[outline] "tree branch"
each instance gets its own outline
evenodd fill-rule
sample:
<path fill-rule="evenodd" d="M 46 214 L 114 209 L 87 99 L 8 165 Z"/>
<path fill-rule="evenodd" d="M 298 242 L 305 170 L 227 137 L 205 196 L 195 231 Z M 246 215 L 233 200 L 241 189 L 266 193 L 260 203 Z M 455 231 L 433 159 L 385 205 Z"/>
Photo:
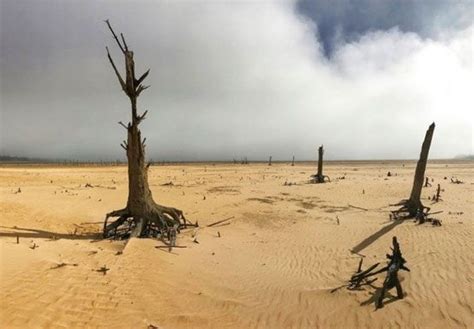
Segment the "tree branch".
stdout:
<path fill-rule="evenodd" d="M 139 85 L 136 91 L 136 96 L 138 97 L 142 91 L 150 87 L 149 85 L 147 86 Z"/>
<path fill-rule="evenodd" d="M 142 115 L 137 117 L 137 124 L 141 124 L 140 123 L 145 117 L 148 111 L 147 109 Z"/>
<path fill-rule="evenodd" d="M 120 33 L 121 37 L 125 50 L 126 51 L 128 52 L 129 50 L 124 37 L 122 33 Z"/>
<path fill-rule="evenodd" d="M 108 47 L 106 47 L 107 53 L 108 58 L 113 68 L 120 83 L 122 88 L 127 95 L 129 95 L 128 94 L 127 90 L 126 85 L 117 68 L 116 67 L 114 62 L 110 54 Z"/>
<path fill-rule="evenodd" d="M 128 130 L 129 128 L 129 126 L 127 126 L 121 121 L 117 122 L 126 129 Z"/>
<path fill-rule="evenodd" d="M 125 50 L 124 49 L 120 42 L 111 26 L 108 19 L 106 20 L 105 21 L 114 37 L 117 43 L 123 54 L 125 54 Z"/>
<path fill-rule="evenodd" d="M 138 86 L 141 84 L 148 75 L 150 71 L 150 69 L 149 69 L 136 81 L 135 85 Z"/>

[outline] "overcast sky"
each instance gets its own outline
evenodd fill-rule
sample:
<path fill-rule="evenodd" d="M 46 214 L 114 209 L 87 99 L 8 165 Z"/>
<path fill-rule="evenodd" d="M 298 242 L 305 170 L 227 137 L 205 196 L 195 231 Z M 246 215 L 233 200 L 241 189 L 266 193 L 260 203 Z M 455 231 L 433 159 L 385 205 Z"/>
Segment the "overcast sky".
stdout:
<path fill-rule="evenodd" d="M 474 42 L 473 1 L 430 0 L 410 1 L 349 0 L 259 1 L 173 1 L 1 0 L 0 34 L 0 154 L 86 160 L 125 159 L 119 144 L 127 135 L 117 122 L 130 120 L 130 107 L 107 60 L 105 46 L 109 45 L 116 62 L 122 66 L 123 60 L 103 20 L 109 18 L 115 29 L 123 33 L 134 53 L 138 73 L 151 68 L 148 81 L 152 86 L 139 97 L 139 110 L 150 110 L 142 126 L 142 136 L 147 136 L 147 155 L 154 160 L 230 160 L 246 156 L 250 159 L 266 159 L 271 154 L 275 160 L 314 159 L 318 144 L 324 144 L 328 159 L 417 158 L 426 129 L 433 120 L 437 124 L 431 150 L 431 158 L 444 158 L 473 153 L 473 48 Z"/>

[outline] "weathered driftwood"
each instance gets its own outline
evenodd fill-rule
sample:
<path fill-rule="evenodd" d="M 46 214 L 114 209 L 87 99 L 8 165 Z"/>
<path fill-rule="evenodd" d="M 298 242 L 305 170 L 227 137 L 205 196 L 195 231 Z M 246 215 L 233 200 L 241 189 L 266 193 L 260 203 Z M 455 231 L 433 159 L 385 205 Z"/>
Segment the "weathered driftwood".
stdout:
<path fill-rule="evenodd" d="M 355 273 L 351 277 L 349 281 L 343 285 L 342 285 L 331 290 L 331 294 L 332 293 L 344 287 L 345 287 L 349 290 L 361 290 L 363 285 L 371 285 L 378 278 L 370 279 L 367 278 L 371 276 L 370 273 L 380 264 L 377 263 L 362 271 L 363 257 L 359 260 L 358 268 Z"/>
<path fill-rule="evenodd" d="M 406 261 L 402 256 L 401 250 L 396 237 L 393 237 L 392 241 L 393 245 L 392 250 L 392 255 L 387 254 L 386 257 L 390 260 L 388 265 L 385 268 L 381 269 L 387 271 L 387 275 L 385 279 L 379 295 L 376 301 L 376 308 L 380 308 L 383 307 L 383 301 L 386 291 L 391 289 L 395 287 L 397 292 L 397 296 L 399 299 L 403 299 L 403 291 L 400 282 L 398 278 L 398 271 L 400 270 L 411 271 L 404 265 Z"/>
<path fill-rule="evenodd" d="M 325 180 L 330 181 L 330 180 L 329 176 L 323 175 L 323 156 L 324 152 L 323 145 L 321 145 L 318 149 L 318 161 L 317 172 L 316 174 L 311 176 L 310 184 L 311 183 L 325 183 Z"/>
<path fill-rule="evenodd" d="M 118 123 L 127 130 L 127 141 L 123 141 L 121 145 L 126 152 L 128 163 L 128 200 L 125 208 L 113 211 L 107 214 L 104 222 L 103 233 L 104 238 L 115 238 L 168 236 L 174 228 L 186 227 L 186 222 L 183 212 L 178 209 L 157 204 L 153 199 L 148 182 L 148 169 L 150 165 L 145 163 L 145 144 L 146 138 L 142 139 L 139 125 L 145 118 L 147 111 L 142 114 L 138 114 L 137 105 L 137 100 L 140 94 L 149 87 L 142 83 L 151 71 L 148 70 L 138 78 L 135 75 L 134 53 L 128 47 L 128 46 L 122 33 L 120 41 L 107 19 L 106 23 L 125 59 L 125 80 L 121 75 L 112 58 L 107 46 L 106 49 L 108 58 L 122 89 L 129 99 L 131 104 L 131 120 L 128 124 Z M 108 224 L 108 218 L 117 217 L 116 221 Z"/>
<path fill-rule="evenodd" d="M 416 217 L 421 212 L 426 214 L 429 212 L 430 208 L 423 205 L 420 199 L 422 189 L 429 151 L 435 127 L 434 121 L 429 127 L 427 131 L 423 142 L 419 159 L 416 168 L 412 189 L 409 200 L 403 200 L 396 205 L 402 207 L 392 213 L 394 218 L 399 219 Z"/>
<path fill-rule="evenodd" d="M 383 301 L 386 291 L 395 287 L 397 290 L 397 297 L 401 299 L 403 298 L 403 291 L 398 276 L 398 271 L 401 270 L 410 271 L 405 265 L 406 261 L 403 257 L 396 237 L 393 237 L 392 242 L 393 245 L 392 250 L 392 254 L 385 254 L 389 261 L 388 265 L 376 271 L 376 269 L 380 263 L 376 263 L 364 270 L 362 268 L 363 258 L 361 258 L 356 273 L 352 275 L 348 283 L 342 286 L 335 288 L 330 292 L 334 292 L 340 288 L 345 287 L 350 290 L 360 290 L 362 286 L 367 285 L 371 286 L 373 282 L 378 279 L 371 277 L 384 272 L 388 272 L 375 303 L 377 308 L 383 307 Z"/>

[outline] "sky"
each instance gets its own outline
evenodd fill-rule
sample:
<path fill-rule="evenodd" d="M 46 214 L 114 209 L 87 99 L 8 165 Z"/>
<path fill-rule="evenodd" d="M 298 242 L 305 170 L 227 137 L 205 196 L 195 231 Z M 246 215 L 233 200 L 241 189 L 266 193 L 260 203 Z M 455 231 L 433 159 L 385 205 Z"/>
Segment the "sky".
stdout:
<path fill-rule="evenodd" d="M 123 58 L 103 20 L 109 18 L 116 32 L 123 32 L 135 55 L 137 75 L 150 67 L 149 87 L 138 99 L 139 112 L 148 111 L 147 119 L 141 125 L 142 135 L 147 137 L 147 157 L 155 161 L 191 161 L 240 159 L 263 160 L 272 155 L 274 160 L 306 160 L 315 159 L 317 147 L 323 143 L 326 159 L 414 159 L 418 157 L 425 132 L 431 122 L 437 123 L 430 153 L 430 158 L 446 158 L 473 153 L 473 91 L 474 2 L 449 0 L 391 1 L 368 0 L 236 1 L 184 1 L 0 0 L 0 154 L 8 155 L 85 160 L 105 160 L 126 159 L 120 144 L 127 134 L 117 121 L 130 121 L 130 103 L 120 87 L 106 56 L 105 45 L 109 46 L 115 61 L 123 71 Z"/>

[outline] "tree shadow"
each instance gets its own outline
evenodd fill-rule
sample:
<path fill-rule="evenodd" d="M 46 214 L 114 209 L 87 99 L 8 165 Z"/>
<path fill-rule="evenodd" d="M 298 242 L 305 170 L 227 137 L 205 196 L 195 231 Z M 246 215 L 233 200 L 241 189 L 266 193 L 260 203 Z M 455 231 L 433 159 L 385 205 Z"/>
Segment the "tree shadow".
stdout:
<path fill-rule="evenodd" d="M 369 246 L 381 237 L 389 232 L 397 226 L 404 222 L 402 221 L 404 220 L 395 220 L 390 224 L 383 227 L 379 230 L 368 237 L 352 248 L 351 251 L 353 253 L 358 253 Z"/>
<path fill-rule="evenodd" d="M 14 226 L 12 227 L 0 226 L 0 228 L 12 230 L 11 232 L 4 232 L 0 231 L 0 237 L 13 237 L 28 238 L 40 238 L 56 240 L 62 239 L 75 240 L 101 240 L 102 238 L 100 233 L 92 232 L 87 232 L 78 234 L 64 233 L 60 233 L 56 232 L 37 229 L 33 229 L 25 228 Z"/>
<path fill-rule="evenodd" d="M 376 303 L 382 291 L 382 287 L 378 287 L 372 286 L 375 290 L 376 291 L 370 292 L 371 296 L 366 300 L 360 303 L 361 306 L 364 306 L 369 305 L 373 303 L 376 307 Z M 385 306 L 394 302 L 398 300 L 401 300 L 396 296 L 392 295 L 389 291 L 386 291 L 382 302 L 383 306 Z M 377 306 L 374 310 L 378 310 Z"/>

